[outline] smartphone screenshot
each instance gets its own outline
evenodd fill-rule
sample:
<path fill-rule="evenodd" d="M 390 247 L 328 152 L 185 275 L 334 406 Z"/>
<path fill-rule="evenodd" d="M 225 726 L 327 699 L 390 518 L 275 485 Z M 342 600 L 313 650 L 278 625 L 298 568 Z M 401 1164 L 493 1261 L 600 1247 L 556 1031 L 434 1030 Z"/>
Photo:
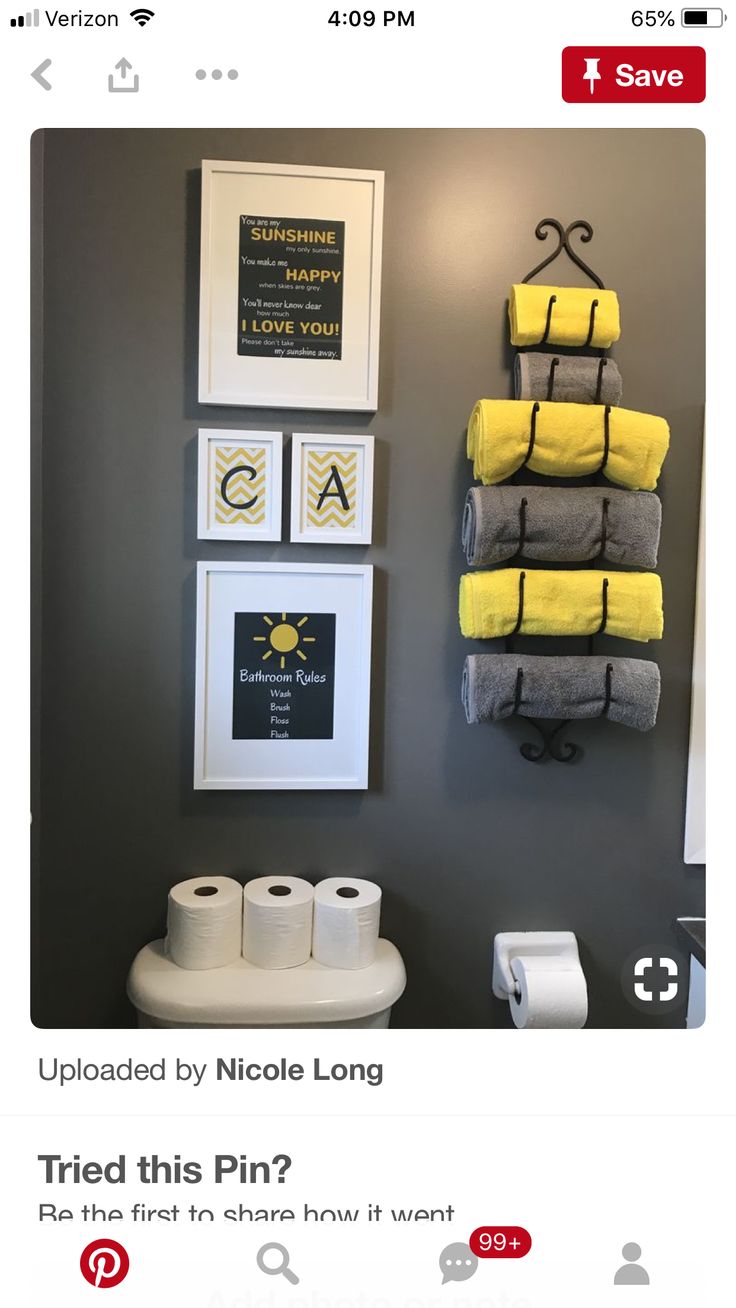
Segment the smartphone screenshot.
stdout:
<path fill-rule="evenodd" d="M 33 1308 L 93 1306 L 101 1290 L 123 1308 L 631 1308 L 684 1308 L 731 1302 L 730 1177 L 734 1166 L 731 797 L 732 302 L 733 42 L 729 9 L 464 0 L 336 9 L 332 0 L 225 0 L 89 10 L 7 4 L 0 18 L 3 92 L 4 629 L 2 1039 L 4 1300 Z M 706 524 L 710 525 L 709 954 L 706 972 Z"/>

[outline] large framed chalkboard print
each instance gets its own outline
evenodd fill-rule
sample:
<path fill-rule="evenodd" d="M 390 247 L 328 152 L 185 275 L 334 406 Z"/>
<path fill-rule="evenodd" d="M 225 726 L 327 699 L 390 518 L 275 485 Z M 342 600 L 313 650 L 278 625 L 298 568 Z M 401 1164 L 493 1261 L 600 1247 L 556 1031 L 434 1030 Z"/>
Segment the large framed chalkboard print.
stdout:
<path fill-rule="evenodd" d="M 197 618 L 194 789 L 367 789 L 368 783 L 369 702 L 372 598 L 372 567 L 352 565 L 201 562 L 197 569 Z"/>
<path fill-rule="evenodd" d="M 206 160 L 202 162 L 202 212 L 199 365 L 199 400 L 217 405 L 357 411 L 377 409 L 383 190 L 383 172 L 288 165 Z"/>

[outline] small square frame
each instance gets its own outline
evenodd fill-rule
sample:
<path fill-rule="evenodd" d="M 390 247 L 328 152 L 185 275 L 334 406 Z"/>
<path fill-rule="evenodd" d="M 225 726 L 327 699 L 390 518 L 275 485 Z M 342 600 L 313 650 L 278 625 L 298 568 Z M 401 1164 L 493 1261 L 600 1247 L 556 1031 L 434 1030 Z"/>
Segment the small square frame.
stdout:
<path fill-rule="evenodd" d="M 199 539 L 269 541 L 280 541 L 282 537 L 282 499 L 283 433 L 277 432 L 202 428 L 199 432 L 197 505 L 197 535 Z M 229 512 L 225 506 L 220 509 L 221 520 L 217 521 L 217 480 L 219 476 L 224 484 L 227 480 L 226 496 L 232 484 L 239 495 L 246 494 L 256 486 L 259 491 L 263 488 L 265 499 L 265 510 L 261 520 L 244 521 L 245 513 L 236 511 L 238 501 L 234 501 L 230 522 L 225 517 Z M 230 483 L 227 479 L 237 474 L 238 463 L 232 462 L 221 477 L 226 459 L 217 470 L 217 450 L 258 451 L 263 453 L 262 461 L 257 455 L 252 464 L 240 464 L 249 471 L 245 479 Z"/>
<path fill-rule="evenodd" d="M 309 433 L 292 435 L 291 541 L 297 543 L 315 543 L 341 545 L 351 544 L 368 545 L 372 540 L 374 461 L 374 437 L 370 435 L 316 434 Z M 314 479 L 309 478 L 309 457 L 314 452 L 321 466 L 316 469 L 318 484 L 327 490 L 328 504 L 319 505 Z M 335 455 L 333 462 L 329 462 L 329 455 Z M 348 501 L 348 510 L 344 506 L 344 499 Z"/>

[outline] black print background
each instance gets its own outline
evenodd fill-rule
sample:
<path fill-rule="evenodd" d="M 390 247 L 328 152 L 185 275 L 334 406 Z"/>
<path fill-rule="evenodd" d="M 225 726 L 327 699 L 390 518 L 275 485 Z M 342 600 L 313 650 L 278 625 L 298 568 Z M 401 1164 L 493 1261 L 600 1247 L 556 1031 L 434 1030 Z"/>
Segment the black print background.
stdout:
<path fill-rule="evenodd" d="M 237 342 L 238 354 L 247 356 L 341 360 L 345 222 L 319 219 L 258 218 L 243 214 L 240 219 Z M 251 236 L 254 228 L 336 231 L 335 245 L 300 242 L 291 246 L 283 241 L 254 241 Z M 312 270 L 327 270 L 341 274 L 338 280 L 311 283 L 287 281 L 286 270 Z M 252 323 L 293 323 L 293 335 L 282 331 L 253 332 Z M 314 335 L 301 329 L 300 322 L 337 325 L 337 331 L 329 335 Z M 244 259 L 256 260 L 252 265 L 244 264 Z M 243 330 L 244 321 L 249 330 Z"/>
<path fill-rule="evenodd" d="M 336 615 L 330 614 L 286 613 L 286 622 L 296 628 L 302 636 L 314 637 L 314 643 L 298 643 L 307 659 L 301 660 L 295 651 L 284 654 L 283 670 L 279 651 L 264 660 L 264 655 L 271 647 L 269 636 L 284 620 L 280 613 L 236 613 L 234 623 L 233 717 L 233 739 L 333 739 Z M 291 678 L 267 683 L 240 681 L 241 669 L 270 676 Z M 311 672 L 325 676 L 325 681 L 302 684 L 297 680 L 297 671 L 307 677 Z M 300 627 L 296 626 L 306 615 L 309 620 Z M 266 642 L 253 638 L 266 636 Z"/>

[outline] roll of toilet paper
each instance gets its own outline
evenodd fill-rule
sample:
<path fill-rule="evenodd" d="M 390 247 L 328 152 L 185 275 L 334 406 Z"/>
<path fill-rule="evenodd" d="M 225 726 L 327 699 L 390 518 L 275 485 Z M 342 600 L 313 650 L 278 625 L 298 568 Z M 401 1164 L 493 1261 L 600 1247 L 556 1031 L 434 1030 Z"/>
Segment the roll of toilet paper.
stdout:
<path fill-rule="evenodd" d="M 370 881 L 348 877 L 340 878 L 323 879 L 315 888 L 314 919 L 312 954 L 317 961 L 329 967 L 355 970 L 370 966 L 375 960 L 380 920 L 381 888 Z"/>
<path fill-rule="evenodd" d="M 222 967 L 237 960 L 241 952 L 243 891 L 241 885 L 231 878 L 217 876 L 193 878 L 177 884 L 169 891 L 168 905 L 166 951 L 174 963 L 187 970 L 202 970 Z"/>
<path fill-rule="evenodd" d="M 272 970 L 289 968 L 305 963 L 310 957 L 314 892 L 313 886 L 305 880 L 288 876 L 269 876 L 256 879 L 245 885 L 243 903 L 243 955 L 251 963 L 262 968 Z"/>
<path fill-rule="evenodd" d="M 585 1026 L 588 1011 L 587 988 L 582 968 L 559 965 L 550 957 L 519 956 L 511 960 L 511 971 L 519 987 L 519 995 L 511 995 L 510 1004 L 512 1018 L 516 1027 L 522 1029 L 579 1029 Z"/>

